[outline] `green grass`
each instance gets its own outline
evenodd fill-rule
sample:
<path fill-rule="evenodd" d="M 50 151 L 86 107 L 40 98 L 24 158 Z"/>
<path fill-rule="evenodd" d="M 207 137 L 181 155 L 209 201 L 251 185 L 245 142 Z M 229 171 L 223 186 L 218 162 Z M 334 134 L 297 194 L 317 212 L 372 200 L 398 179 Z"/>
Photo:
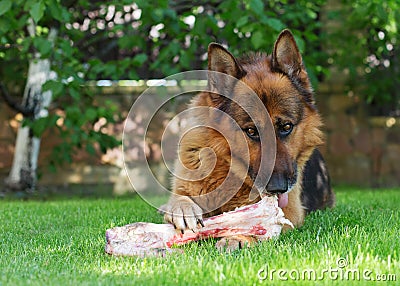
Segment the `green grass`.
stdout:
<path fill-rule="evenodd" d="M 308 216 L 303 227 L 282 235 L 277 239 L 264 242 L 253 248 L 225 254 L 214 249 L 212 240 L 191 244 L 183 248 L 185 254 L 171 255 L 165 258 L 153 258 L 111 257 L 104 253 L 104 233 L 107 228 L 137 221 L 163 222 L 161 218 L 153 208 L 137 197 L 130 198 L 78 199 L 43 201 L 0 200 L 0 219 L 2 232 L 0 238 L 0 285 L 183 285 L 270 285 L 272 275 L 274 285 L 288 283 L 280 280 L 279 275 L 298 285 L 310 283 L 307 279 L 292 280 L 290 276 L 314 271 L 317 276 L 325 275 L 325 279 L 311 282 L 317 285 L 348 284 L 365 285 L 364 274 L 374 280 L 377 274 L 396 274 L 396 280 L 388 284 L 400 284 L 399 240 L 400 228 L 399 201 L 400 189 L 384 190 L 365 190 L 340 188 L 337 192 L 337 205 L 335 209 L 316 213 Z M 337 265 L 337 259 L 346 259 L 348 266 L 340 269 Z M 360 274 L 360 281 L 346 280 L 346 271 L 348 276 Z M 266 280 L 260 280 L 258 276 L 267 276 Z"/>

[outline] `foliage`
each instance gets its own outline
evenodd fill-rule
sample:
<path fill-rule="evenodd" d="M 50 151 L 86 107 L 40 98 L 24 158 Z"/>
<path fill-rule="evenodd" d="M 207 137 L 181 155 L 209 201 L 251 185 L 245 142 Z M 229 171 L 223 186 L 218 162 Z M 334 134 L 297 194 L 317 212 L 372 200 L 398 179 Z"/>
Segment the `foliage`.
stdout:
<path fill-rule="evenodd" d="M 177 0 L 148 1 L 144 0 L 133 1 L 53 0 L 0 0 L 0 79 L 12 95 L 21 95 L 26 81 L 28 62 L 38 51 L 42 58 L 49 58 L 58 78 L 44 84 L 44 90 L 53 90 L 54 102 L 50 108 L 50 117 L 31 123 L 36 136 L 41 134 L 46 130 L 54 128 L 62 139 L 55 153 L 62 156 L 54 161 L 70 161 L 75 148 L 84 148 L 92 154 L 100 142 L 102 151 L 119 143 L 102 132 L 103 128 L 93 129 L 100 118 L 105 125 L 115 121 L 117 112 L 110 102 L 105 102 L 94 96 L 99 90 L 87 87 L 92 80 L 107 79 L 114 81 L 121 79 L 138 79 L 161 78 L 181 71 L 205 68 L 207 45 L 213 41 L 224 43 L 236 55 L 252 50 L 270 52 L 274 41 L 281 30 L 288 27 L 293 31 L 299 46 L 303 53 L 307 68 L 314 85 L 327 73 L 328 62 L 348 67 L 353 83 L 359 83 L 361 78 L 367 85 L 367 102 L 388 101 L 399 96 L 399 91 L 395 87 L 400 79 L 397 46 L 399 39 L 398 27 L 400 6 L 397 1 L 359 0 L 343 4 L 344 11 L 333 11 L 330 15 L 345 23 L 332 38 L 331 42 L 336 44 L 330 59 L 321 47 L 328 39 L 322 29 L 321 10 L 327 0 L 309 1 L 275 0 L 271 1 L 253 0 L 239 0 L 225 1 L 219 0 L 199 1 Z M 37 24 L 35 36 L 30 37 L 26 29 L 30 18 Z M 51 28 L 58 30 L 58 36 L 53 46 L 47 37 Z"/>
<path fill-rule="evenodd" d="M 178 285 L 259 285 L 268 284 L 279 285 L 296 284 L 305 285 L 311 282 L 320 285 L 359 285 L 368 284 L 363 277 L 363 271 L 370 271 L 370 278 L 376 278 L 375 274 L 396 274 L 399 280 L 400 259 L 399 255 L 400 243 L 398 236 L 400 230 L 398 200 L 400 190 L 377 190 L 337 188 L 337 207 L 332 210 L 313 212 L 306 220 L 305 225 L 301 228 L 282 235 L 278 239 L 264 242 L 254 248 L 246 249 L 229 254 L 221 254 L 214 248 L 213 241 L 205 241 L 201 243 L 193 243 L 183 248 L 185 252 L 163 258 L 148 258 L 112 257 L 104 254 L 105 239 L 104 235 L 107 228 L 118 226 L 138 221 L 149 221 L 161 223 L 162 217 L 139 197 L 119 199 L 83 199 L 79 197 L 72 199 L 25 201 L 0 201 L 2 227 L 0 271 L 1 271 L 0 284 L 5 285 Z M 271 269 L 281 269 L 302 271 L 313 268 L 321 277 L 324 269 L 336 269 L 337 273 L 326 273 L 323 280 L 304 279 L 300 281 L 294 281 L 285 274 L 289 281 L 279 281 L 276 271 L 274 281 L 267 280 L 259 281 L 257 274 L 260 269 L 266 270 L 267 265 Z M 341 270 L 346 270 L 359 269 L 361 282 L 351 275 L 348 280 Z M 338 269 L 336 262 L 340 257 L 348 260 L 348 266 L 343 269 Z"/>
<path fill-rule="evenodd" d="M 47 82 L 43 86 L 43 91 L 52 90 L 54 103 L 49 108 L 50 116 L 36 119 L 24 118 L 23 124 L 31 127 L 34 135 L 40 137 L 46 130 L 50 130 L 62 139 L 53 150 L 50 163 L 53 167 L 60 163 L 72 161 L 73 155 L 77 149 L 85 149 L 89 154 L 94 154 L 99 151 L 104 152 L 108 149 L 119 145 L 119 141 L 107 134 L 104 130 L 107 125 L 118 120 L 116 106 L 109 101 L 103 102 L 101 98 L 94 96 L 98 90 L 88 87 L 87 81 L 91 78 L 87 76 L 89 71 L 85 53 L 75 43 L 84 40 L 84 34 L 77 30 L 68 28 L 67 23 L 73 21 L 76 13 L 56 0 L 30 1 L 19 1 L 1 0 L 0 5 L 0 58 L 1 62 L 0 77 L 13 96 L 22 95 L 26 80 L 28 64 L 38 52 L 43 59 L 50 59 L 53 71 L 57 74 L 57 78 Z M 31 37 L 27 30 L 30 19 L 34 20 L 36 27 L 35 35 Z M 48 36 L 51 29 L 58 29 L 58 36 L 53 44 L 49 41 Z"/>
<path fill-rule="evenodd" d="M 339 9 L 330 12 L 330 17 L 340 24 L 333 32 L 330 38 L 332 49 L 333 64 L 349 72 L 349 90 L 363 88 L 362 92 L 367 103 L 373 104 L 375 109 L 382 109 L 382 112 L 400 116 L 400 111 L 395 111 L 400 109 L 400 60 L 400 2 L 396 0 L 383 1 L 375 0 L 358 0 L 354 1 L 343 1 Z"/>
<path fill-rule="evenodd" d="M 40 53 L 41 57 L 51 59 L 52 68 L 57 74 L 57 79 L 49 81 L 43 86 L 44 90 L 52 90 L 54 99 L 49 117 L 26 123 L 32 127 L 35 135 L 39 136 L 46 130 L 55 128 L 62 140 L 53 153 L 59 156 L 53 162 L 70 162 L 75 148 L 86 148 L 90 153 L 94 153 L 94 145 L 100 144 L 101 152 L 119 143 L 102 132 L 102 128 L 93 128 L 100 118 L 105 119 L 105 125 L 116 120 L 115 116 L 118 112 L 105 102 L 97 102 L 93 96 L 97 91 L 93 88 L 86 88 L 89 81 L 100 79 L 108 79 L 112 80 L 154 78 L 167 76 L 183 70 L 200 69 L 205 67 L 207 45 L 214 40 L 229 45 L 234 54 L 238 54 L 250 50 L 259 50 L 270 52 L 275 38 L 284 27 L 291 27 L 309 66 L 309 71 L 314 81 L 324 70 L 323 54 L 318 50 L 318 36 L 320 25 L 318 18 L 319 9 L 325 0 L 319 0 L 312 3 L 308 1 L 263 1 L 259 0 L 243 1 L 223 1 L 215 0 L 194 2 L 185 0 L 171 1 L 120 1 L 116 3 L 86 0 L 68 1 L 53 0 L 25 1 L 0 0 L 0 7 L 0 77 L 12 95 L 22 94 L 26 78 L 28 63 L 35 53 Z M 32 37 L 26 32 L 30 17 L 36 24 L 36 34 Z M 47 37 L 51 28 L 58 30 L 58 36 L 53 46 Z"/>

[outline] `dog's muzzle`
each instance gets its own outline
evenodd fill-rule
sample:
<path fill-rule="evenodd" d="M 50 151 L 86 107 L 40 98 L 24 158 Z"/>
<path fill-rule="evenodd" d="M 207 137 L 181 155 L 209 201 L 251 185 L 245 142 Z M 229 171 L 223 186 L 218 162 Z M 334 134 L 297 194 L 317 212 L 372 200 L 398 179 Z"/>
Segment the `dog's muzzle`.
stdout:
<path fill-rule="evenodd" d="M 278 199 L 278 205 L 281 209 L 282 208 L 286 207 L 288 204 L 288 194 L 293 188 L 297 180 L 297 172 L 296 172 L 291 176 L 287 176 L 287 175 L 283 173 L 273 172 L 269 181 L 264 191 L 266 193 L 270 194 L 277 195 Z"/>

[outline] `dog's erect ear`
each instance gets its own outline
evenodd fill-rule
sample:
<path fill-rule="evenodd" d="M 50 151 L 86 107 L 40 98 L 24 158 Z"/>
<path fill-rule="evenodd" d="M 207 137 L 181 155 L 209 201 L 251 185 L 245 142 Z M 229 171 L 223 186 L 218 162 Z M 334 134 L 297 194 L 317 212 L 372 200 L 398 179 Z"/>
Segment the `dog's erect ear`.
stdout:
<path fill-rule="evenodd" d="M 312 87 L 303 63 L 302 58 L 297 45 L 294 38 L 292 34 L 289 30 L 285 29 L 280 34 L 276 42 L 275 41 L 274 49 L 272 55 L 272 70 L 286 74 L 291 80 L 298 90 L 303 96 L 306 101 L 314 106 L 314 99 Z"/>
<path fill-rule="evenodd" d="M 233 95 L 233 89 L 239 79 L 243 77 L 245 73 L 234 56 L 220 44 L 215 43 L 211 43 L 208 48 L 208 67 L 209 71 L 208 78 L 208 86 L 210 91 L 209 95 L 211 100 L 211 105 L 218 108 L 224 105 L 225 100 Z"/>
<path fill-rule="evenodd" d="M 290 76 L 298 74 L 303 68 L 302 58 L 294 38 L 291 32 L 287 29 L 282 31 L 278 37 L 277 41 L 275 42 L 274 49 L 272 55 L 272 69 L 280 71 Z"/>
<path fill-rule="evenodd" d="M 238 63 L 235 57 L 227 50 L 221 45 L 216 43 L 211 43 L 208 47 L 208 70 L 213 71 L 224 73 L 234 77 L 238 79 L 242 78 L 245 74 L 245 73 Z"/>

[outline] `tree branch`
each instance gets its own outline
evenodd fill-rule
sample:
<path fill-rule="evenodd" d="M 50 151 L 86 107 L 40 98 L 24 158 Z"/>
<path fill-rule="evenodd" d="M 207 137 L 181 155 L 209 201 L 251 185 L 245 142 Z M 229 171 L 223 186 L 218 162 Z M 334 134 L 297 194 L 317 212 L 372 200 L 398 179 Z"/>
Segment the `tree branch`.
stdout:
<path fill-rule="evenodd" d="M 11 97 L 3 83 L 0 82 L 0 88 L 1 92 L 0 93 L 7 105 L 16 111 L 23 114 L 23 116 L 28 117 L 34 116 L 33 115 L 35 110 L 27 108 L 18 103 Z"/>

